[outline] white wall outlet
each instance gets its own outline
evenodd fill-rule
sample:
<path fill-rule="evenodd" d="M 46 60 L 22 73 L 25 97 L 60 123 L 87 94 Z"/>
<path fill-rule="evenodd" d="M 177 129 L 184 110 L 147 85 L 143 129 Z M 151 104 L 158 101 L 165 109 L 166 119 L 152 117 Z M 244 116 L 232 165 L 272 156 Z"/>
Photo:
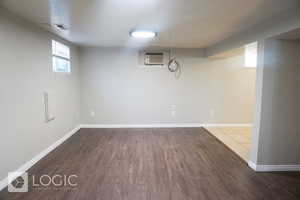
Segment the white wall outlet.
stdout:
<path fill-rule="evenodd" d="M 176 104 L 175 106 L 174 104 L 170 106 L 171 112 L 171 116 L 174 118 L 176 115 Z"/>
<path fill-rule="evenodd" d="M 91 117 L 95 117 L 96 114 L 95 111 L 91 110 L 90 113 Z"/>
<path fill-rule="evenodd" d="M 176 110 L 176 105 L 171 105 L 171 110 Z"/>
<path fill-rule="evenodd" d="M 210 109 L 210 112 L 209 110 L 210 117 L 214 117 L 215 115 L 215 110 L 214 109 Z"/>
<path fill-rule="evenodd" d="M 172 118 L 173 117 L 177 116 L 176 115 L 176 111 L 172 110 L 174 111 L 171 111 Z"/>

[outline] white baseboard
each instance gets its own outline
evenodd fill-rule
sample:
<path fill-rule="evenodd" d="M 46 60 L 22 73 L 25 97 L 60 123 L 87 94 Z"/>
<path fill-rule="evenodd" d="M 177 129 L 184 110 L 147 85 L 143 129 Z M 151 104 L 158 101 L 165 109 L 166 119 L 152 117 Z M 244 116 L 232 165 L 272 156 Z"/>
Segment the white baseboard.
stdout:
<path fill-rule="evenodd" d="M 154 123 L 152 124 L 83 124 L 82 123 L 81 128 L 167 128 L 186 127 L 250 127 L 253 125 L 251 124 L 212 124 L 192 123 Z"/>
<path fill-rule="evenodd" d="M 31 168 L 31 167 L 48 154 L 60 145 L 70 137 L 78 131 L 78 130 L 82 127 L 78 126 L 72 130 L 65 135 L 57 141 L 50 146 L 34 157 L 34 158 L 27 162 L 15 171 L 18 172 L 24 172 Z M 6 187 L 9 183 L 8 182 L 8 177 L 6 177 L 6 178 L 0 181 L 0 191 Z M 15 178 L 17 178 L 16 176 Z"/>
<path fill-rule="evenodd" d="M 259 172 L 265 172 L 282 171 L 300 171 L 300 165 L 258 165 L 256 164 L 251 161 L 248 162 L 249 167 L 251 167 L 254 171 Z"/>
<path fill-rule="evenodd" d="M 251 161 L 248 161 L 248 166 L 255 171 L 257 171 L 257 165 Z"/>
<path fill-rule="evenodd" d="M 242 124 L 237 123 L 233 124 L 204 124 L 204 127 L 252 127 L 252 124 L 248 123 L 250 124 L 246 124 L 244 123 Z"/>

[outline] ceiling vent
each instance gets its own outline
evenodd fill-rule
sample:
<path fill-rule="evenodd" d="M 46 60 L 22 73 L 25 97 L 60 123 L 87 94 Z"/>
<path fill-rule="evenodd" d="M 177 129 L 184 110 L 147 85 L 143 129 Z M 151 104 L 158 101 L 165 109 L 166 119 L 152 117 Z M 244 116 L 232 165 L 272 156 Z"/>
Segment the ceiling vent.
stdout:
<path fill-rule="evenodd" d="M 164 64 L 164 53 L 162 52 L 157 53 L 156 51 L 156 53 L 150 52 L 145 52 L 144 57 L 144 65 L 154 65 L 163 66 Z"/>

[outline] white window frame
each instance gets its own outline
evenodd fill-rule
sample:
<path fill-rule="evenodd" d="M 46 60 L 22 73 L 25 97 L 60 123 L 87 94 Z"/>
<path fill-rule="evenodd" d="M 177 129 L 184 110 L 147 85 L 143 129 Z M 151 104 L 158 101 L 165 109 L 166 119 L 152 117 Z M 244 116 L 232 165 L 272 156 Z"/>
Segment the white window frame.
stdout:
<path fill-rule="evenodd" d="M 245 45 L 245 53 L 244 57 L 245 55 L 244 67 L 247 68 L 256 68 L 258 64 L 258 42 L 253 42 L 253 43 Z"/>
<path fill-rule="evenodd" d="M 62 43 L 55 40 L 52 40 L 52 63 L 53 71 L 57 73 L 71 73 L 71 68 L 70 51 L 70 47 Z M 68 65 L 67 69 L 64 71 L 60 71 L 56 66 L 56 62 L 55 64 L 54 59 L 57 59 L 67 61 Z M 57 45 L 59 45 L 67 49 L 68 52 L 66 56 L 64 56 L 58 55 L 57 50 L 56 52 Z"/>

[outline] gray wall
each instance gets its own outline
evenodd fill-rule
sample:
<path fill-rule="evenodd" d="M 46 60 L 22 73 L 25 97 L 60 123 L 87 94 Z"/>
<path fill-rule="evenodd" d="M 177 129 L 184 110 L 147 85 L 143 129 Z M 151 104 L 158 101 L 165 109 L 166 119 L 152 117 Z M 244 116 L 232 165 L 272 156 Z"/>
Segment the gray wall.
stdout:
<path fill-rule="evenodd" d="M 0 48 L 0 116 L 1 128 L 0 151 L 0 180 L 7 176 L 7 172 L 15 170 L 59 139 L 69 131 L 79 125 L 79 85 L 77 49 L 72 46 L 72 73 L 69 75 L 56 74 L 52 72 L 51 41 L 53 36 L 17 19 L 13 19 L 1 11 L 0 14 L 0 39 L 1 43 Z M 46 90 L 51 91 L 52 95 L 51 102 L 55 102 L 55 112 L 56 119 L 48 124 L 44 122 L 44 111 L 43 92 Z"/>
<path fill-rule="evenodd" d="M 252 149 L 251 160 L 261 165 L 293 165 L 300 164 L 300 129 L 299 125 L 300 113 L 300 106 L 299 108 L 300 96 L 299 88 L 300 82 L 300 59 L 299 55 L 300 49 L 300 42 L 292 41 L 286 41 L 269 39 L 264 42 L 263 46 L 263 61 L 261 64 L 261 70 L 258 71 L 258 78 L 261 82 L 258 81 L 259 87 L 261 91 L 261 96 L 256 100 L 260 108 L 257 112 L 256 118 L 260 118 L 257 123 L 257 132 L 254 132 L 256 139 L 254 142 L 257 147 Z"/>
<path fill-rule="evenodd" d="M 207 56 L 211 56 L 230 50 L 241 47 L 246 44 L 272 37 L 295 29 L 300 28 L 300 1 L 298 6 L 277 16 L 274 16 L 270 19 L 262 23 L 249 28 L 248 30 L 241 32 L 230 37 L 211 46 L 206 49 Z"/>
<path fill-rule="evenodd" d="M 169 73 L 167 69 L 155 68 L 146 69 L 138 66 L 138 51 L 134 49 L 110 48 L 80 48 L 81 89 L 82 93 L 81 98 L 81 121 L 85 124 L 140 124 L 163 123 L 252 123 L 252 111 L 254 99 L 255 87 L 255 69 L 249 69 L 243 68 L 243 55 L 230 58 L 216 60 L 201 58 L 202 51 L 198 50 L 193 50 L 177 49 L 175 53 L 183 66 L 183 73 L 180 79 L 176 80 L 173 74 Z M 176 116 L 172 117 L 171 113 L 172 109 L 172 105 L 176 105 Z M 93 110 L 95 112 L 95 116 L 90 115 Z"/>

